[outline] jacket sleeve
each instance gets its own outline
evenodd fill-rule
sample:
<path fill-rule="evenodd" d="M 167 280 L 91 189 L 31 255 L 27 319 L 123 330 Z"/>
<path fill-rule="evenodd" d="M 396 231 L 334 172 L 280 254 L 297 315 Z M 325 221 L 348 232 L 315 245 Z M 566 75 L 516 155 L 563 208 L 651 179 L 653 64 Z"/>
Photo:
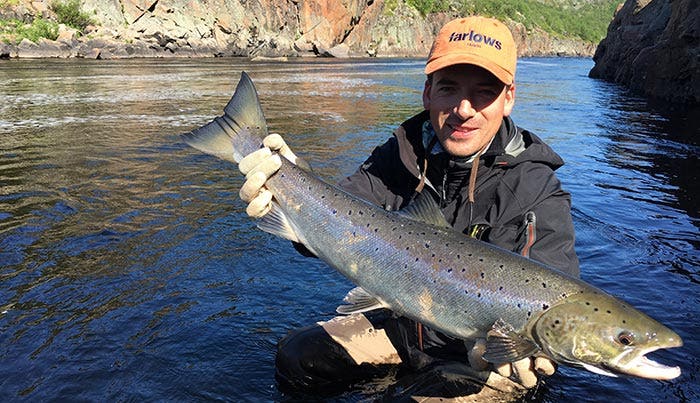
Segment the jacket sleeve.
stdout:
<path fill-rule="evenodd" d="M 540 164 L 528 164 L 520 173 L 521 177 L 528 179 L 512 182 L 503 188 L 498 197 L 509 202 L 499 203 L 502 207 L 496 222 L 504 223 L 491 229 L 488 241 L 560 270 L 575 277 L 580 277 L 579 264 L 575 249 L 575 236 L 571 210 L 571 195 L 563 190 L 553 171 L 547 166 Z"/>

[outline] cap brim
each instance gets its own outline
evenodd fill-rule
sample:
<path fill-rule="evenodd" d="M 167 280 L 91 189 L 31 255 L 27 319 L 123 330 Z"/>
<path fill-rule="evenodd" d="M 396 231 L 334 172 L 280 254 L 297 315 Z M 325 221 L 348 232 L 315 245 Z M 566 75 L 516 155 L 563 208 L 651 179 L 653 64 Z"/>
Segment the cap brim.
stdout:
<path fill-rule="evenodd" d="M 502 82 L 507 85 L 513 84 L 513 74 L 512 74 L 496 64 L 479 56 L 469 53 L 452 53 L 447 55 L 430 60 L 426 65 L 425 70 L 425 74 L 430 74 L 436 71 L 453 65 L 464 64 L 472 64 L 483 68 L 490 72 Z"/>

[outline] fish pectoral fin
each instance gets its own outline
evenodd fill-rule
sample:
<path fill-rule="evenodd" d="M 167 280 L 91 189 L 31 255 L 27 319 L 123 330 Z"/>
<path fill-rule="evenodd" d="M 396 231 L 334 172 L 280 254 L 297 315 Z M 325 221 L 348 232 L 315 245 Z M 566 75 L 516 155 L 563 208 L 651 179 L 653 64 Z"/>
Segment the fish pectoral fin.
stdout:
<path fill-rule="evenodd" d="M 303 244 L 302 240 L 300 240 L 294 228 L 278 204 L 273 200 L 271 210 L 264 216 L 257 220 L 256 224 L 258 228 L 264 231 L 291 241 Z"/>
<path fill-rule="evenodd" d="M 486 343 L 486 350 L 482 359 L 492 363 L 497 363 L 514 362 L 532 356 L 540 350 L 538 346 L 531 340 L 516 332 L 513 327 L 504 321 L 499 319 L 487 334 Z"/>
<path fill-rule="evenodd" d="M 386 304 L 376 298 L 360 287 L 356 287 L 349 291 L 343 300 L 349 304 L 337 306 L 336 312 L 342 314 L 349 314 L 365 312 L 377 309 L 388 308 Z"/>

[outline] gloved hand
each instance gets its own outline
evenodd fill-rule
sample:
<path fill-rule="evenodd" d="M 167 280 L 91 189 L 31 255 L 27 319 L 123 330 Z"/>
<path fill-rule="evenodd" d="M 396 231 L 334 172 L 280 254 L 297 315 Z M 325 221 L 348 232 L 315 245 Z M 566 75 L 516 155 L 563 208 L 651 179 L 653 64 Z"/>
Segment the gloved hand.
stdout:
<path fill-rule="evenodd" d="M 556 371 L 555 365 L 552 361 L 545 357 L 529 357 L 512 363 L 506 363 L 495 366 L 495 370 L 502 376 L 508 378 L 514 375 L 520 384 L 529 389 L 533 387 L 537 384 L 537 373 L 550 376 Z M 468 354 L 469 365 L 476 370 L 487 370 L 490 364 L 482 358 L 486 348 L 486 339 L 477 339 L 474 345 Z"/>
<path fill-rule="evenodd" d="M 271 207 L 272 194 L 265 186 L 265 182 L 281 168 L 280 155 L 303 169 L 310 170 L 309 165 L 294 154 L 279 134 L 273 133 L 262 139 L 264 147 L 244 157 L 239 163 L 239 169 L 247 178 L 239 193 L 240 198 L 248 204 L 246 212 L 250 217 L 259 218 L 268 213 Z"/>

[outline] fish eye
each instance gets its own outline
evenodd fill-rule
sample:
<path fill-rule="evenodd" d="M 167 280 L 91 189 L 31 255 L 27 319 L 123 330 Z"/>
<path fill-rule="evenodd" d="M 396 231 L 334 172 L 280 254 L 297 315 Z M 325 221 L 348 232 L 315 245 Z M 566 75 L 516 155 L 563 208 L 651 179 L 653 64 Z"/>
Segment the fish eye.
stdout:
<path fill-rule="evenodd" d="M 623 331 L 619 333 L 617 337 L 617 341 L 621 344 L 627 346 L 634 344 L 634 334 L 631 333 L 627 331 Z"/>

